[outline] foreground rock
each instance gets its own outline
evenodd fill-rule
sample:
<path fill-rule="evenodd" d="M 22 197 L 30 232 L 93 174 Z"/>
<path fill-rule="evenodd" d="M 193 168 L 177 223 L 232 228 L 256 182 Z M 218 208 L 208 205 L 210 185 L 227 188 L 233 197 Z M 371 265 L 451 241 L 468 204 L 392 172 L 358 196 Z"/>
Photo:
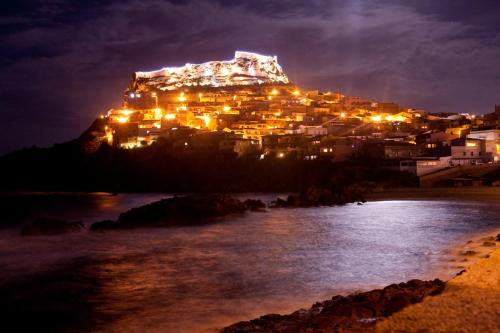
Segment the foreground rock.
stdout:
<path fill-rule="evenodd" d="M 230 196 L 220 195 L 209 195 L 205 196 L 184 196 L 165 199 L 143 206 L 131 209 L 121 214 L 117 222 L 108 220 L 95 223 L 91 226 L 91 230 L 103 230 L 120 229 L 144 227 L 162 227 L 188 225 L 197 225 L 211 222 L 215 219 L 231 214 L 240 214 L 250 210 L 254 211 L 265 208 L 265 204 L 258 200 L 248 200 L 243 202 Z"/>
<path fill-rule="evenodd" d="M 25 225 L 24 225 L 20 233 L 25 236 L 48 235 L 55 235 L 67 233 L 72 232 L 77 232 L 85 229 L 82 223 L 78 221 L 67 221 L 58 219 L 46 218 L 39 218 Z"/>
<path fill-rule="evenodd" d="M 280 315 L 274 314 L 266 315 L 254 320 L 238 323 L 223 329 L 221 333 L 295 333 L 299 332 L 316 333 L 349 332 L 370 332 L 374 331 L 376 321 L 401 310 L 409 305 L 420 302 L 427 296 L 439 295 L 444 289 L 445 285 L 443 281 L 437 279 L 432 281 L 412 280 L 406 283 L 390 285 L 384 288 L 347 296 L 336 296 L 329 300 L 315 304 L 308 310 L 300 310 L 288 315 Z"/>

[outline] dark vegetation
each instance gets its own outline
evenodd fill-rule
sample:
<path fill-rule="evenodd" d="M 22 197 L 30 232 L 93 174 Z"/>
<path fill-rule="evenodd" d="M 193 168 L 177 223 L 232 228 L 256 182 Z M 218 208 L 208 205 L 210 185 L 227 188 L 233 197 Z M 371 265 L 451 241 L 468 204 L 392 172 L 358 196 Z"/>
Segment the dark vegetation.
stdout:
<path fill-rule="evenodd" d="M 416 186 L 416 179 L 408 174 L 375 167 L 372 160 L 362 160 L 333 163 L 328 160 L 305 161 L 301 160 L 272 158 L 260 160 L 253 156 L 236 158 L 235 156 L 222 155 L 205 148 L 187 150 L 174 145 L 171 141 L 166 140 L 148 147 L 132 150 L 120 149 L 103 144 L 94 153 L 87 153 L 78 139 L 49 148 L 29 148 L 0 157 L 0 191 L 97 191 L 120 192 L 251 192 L 304 191 L 311 186 L 345 186 L 362 181 L 370 181 L 390 186 Z"/>

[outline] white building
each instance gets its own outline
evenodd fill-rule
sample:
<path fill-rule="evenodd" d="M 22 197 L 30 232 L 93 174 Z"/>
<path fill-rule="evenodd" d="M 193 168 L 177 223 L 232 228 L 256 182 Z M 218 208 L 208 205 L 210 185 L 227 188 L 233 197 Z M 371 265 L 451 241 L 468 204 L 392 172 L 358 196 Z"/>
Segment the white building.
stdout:
<path fill-rule="evenodd" d="M 485 144 L 484 151 L 485 149 L 485 157 L 484 155 L 485 162 L 500 162 L 500 129 L 491 129 L 487 130 L 472 131 L 470 134 L 468 134 L 467 138 L 484 140 Z"/>
<path fill-rule="evenodd" d="M 328 131 L 329 130 L 325 127 L 321 126 L 312 126 L 300 125 L 299 128 L 299 133 L 309 136 L 327 135 Z"/>
<path fill-rule="evenodd" d="M 415 157 L 409 160 L 400 161 L 400 171 L 405 172 L 413 173 L 417 176 L 421 176 L 450 167 L 451 156 L 445 156 L 443 157 Z"/>
<path fill-rule="evenodd" d="M 451 163 L 453 166 L 462 165 L 472 165 L 479 164 L 484 162 L 485 155 L 484 150 L 484 140 L 478 139 L 473 139 L 467 138 L 465 139 L 458 139 L 452 140 L 451 145 L 451 157 L 452 155 Z"/>

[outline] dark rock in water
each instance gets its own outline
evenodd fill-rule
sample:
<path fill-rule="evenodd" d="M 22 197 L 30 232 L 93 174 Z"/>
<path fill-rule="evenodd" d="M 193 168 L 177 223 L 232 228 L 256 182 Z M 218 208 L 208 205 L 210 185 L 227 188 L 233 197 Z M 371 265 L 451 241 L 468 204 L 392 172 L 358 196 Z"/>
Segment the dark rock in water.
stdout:
<path fill-rule="evenodd" d="M 496 241 L 499 242 L 500 242 L 500 235 L 499 233 L 496 237 Z"/>
<path fill-rule="evenodd" d="M 223 329 L 221 333 L 281 333 L 304 332 L 324 333 L 339 332 L 369 332 L 374 330 L 374 326 L 377 320 L 388 316 L 411 304 L 421 302 L 424 297 L 440 294 L 444 289 L 445 285 L 443 281 L 437 279 L 432 281 L 411 280 L 406 283 L 394 284 L 384 288 L 347 296 L 335 296 L 330 300 L 316 303 L 308 310 L 303 309 L 288 315 L 266 315 L 254 320 L 237 323 Z"/>
<path fill-rule="evenodd" d="M 264 211 L 266 208 L 267 207 L 265 203 L 260 200 L 256 199 L 248 199 L 243 202 L 243 203 L 246 209 L 252 211 Z"/>
<path fill-rule="evenodd" d="M 296 195 L 289 195 L 286 200 L 279 198 L 272 202 L 271 207 L 276 208 L 312 207 L 325 206 L 341 205 L 352 202 L 358 202 L 358 204 L 364 203 L 367 201 L 362 196 L 370 190 L 355 184 L 349 187 L 337 188 L 325 188 L 314 186 L 309 187 L 306 191 Z"/>
<path fill-rule="evenodd" d="M 85 228 L 82 223 L 78 221 L 67 221 L 58 219 L 46 218 L 39 218 L 25 225 L 24 225 L 21 231 L 21 234 L 26 236 L 43 235 L 54 235 L 80 231 Z"/>
<path fill-rule="evenodd" d="M 482 245 L 487 247 L 491 247 L 496 246 L 496 243 L 491 241 L 484 241 Z"/>
<path fill-rule="evenodd" d="M 104 220 L 102 221 L 96 222 L 91 225 L 90 230 L 95 231 L 100 231 L 117 229 L 120 227 L 119 226 L 116 221 L 110 220 Z"/>
<path fill-rule="evenodd" d="M 467 251 L 463 251 L 461 254 L 465 256 L 472 256 L 477 254 L 477 252 L 473 250 L 465 250 Z"/>
<path fill-rule="evenodd" d="M 180 226 L 197 225 L 210 222 L 217 218 L 223 217 L 230 214 L 243 213 L 250 207 L 256 207 L 260 205 L 256 202 L 246 204 L 232 197 L 221 195 L 207 195 L 205 196 L 182 196 L 165 199 L 143 206 L 131 209 L 121 214 L 119 218 L 116 222 L 110 221 L 104 221 L 95 223 L 91 226 L 91 230 L 103 230 L 133 228 L 148 227 L 157 227 Z"/>

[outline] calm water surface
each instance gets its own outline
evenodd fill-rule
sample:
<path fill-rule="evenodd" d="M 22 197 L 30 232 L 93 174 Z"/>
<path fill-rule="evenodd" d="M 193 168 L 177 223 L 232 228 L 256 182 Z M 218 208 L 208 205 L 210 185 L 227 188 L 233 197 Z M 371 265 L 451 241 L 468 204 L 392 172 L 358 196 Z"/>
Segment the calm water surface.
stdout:
<path fill-rule="evenodd" d="M 0 232 L 0 266 L 2 270 L 0 281 L 4 286 L 15 281 L 29 281 L 42 274 L 58 277 L 72 272 L 70 290 L 86 305 L 90 320 L 78 325 L 79 329 L 106 332 L 208 332 L 240 320 L 247 320 L 266 313 L 287 313 L 337 294 L 378 287 L 415 278 L 427 279 L 439 276 L 446 279 L 459 270 L 456 263 L 450 261 L 450 246 L 464 242 L 472 235 L 500 227 L 500 204 L 498 191 L 487 199 L 475 197 L 372 201 L 360 206 L 352 204 L 339 207 L 302 209 L 281 209 L 226 218 L 220 223 L 203 226 L 94 233 L 89 232 L 47 237 L 19 237 L 20 223 L 4 227 Z M 93 195 L 83 201 L 66 199 L 63 204 L 34 208 L 23 216 L 28 219 L 35 215 L 47 215 L 81 220 L 88 224 L 97 220 L 116 217 L 122 211 L 166 196 L 155 194 L 128 194 L 119 196 Z M 59 281 L 52 286 L 46 277 L 44 287 L 58 289 Z M 268 202 L 273 196 L 259 196 Z"/>

